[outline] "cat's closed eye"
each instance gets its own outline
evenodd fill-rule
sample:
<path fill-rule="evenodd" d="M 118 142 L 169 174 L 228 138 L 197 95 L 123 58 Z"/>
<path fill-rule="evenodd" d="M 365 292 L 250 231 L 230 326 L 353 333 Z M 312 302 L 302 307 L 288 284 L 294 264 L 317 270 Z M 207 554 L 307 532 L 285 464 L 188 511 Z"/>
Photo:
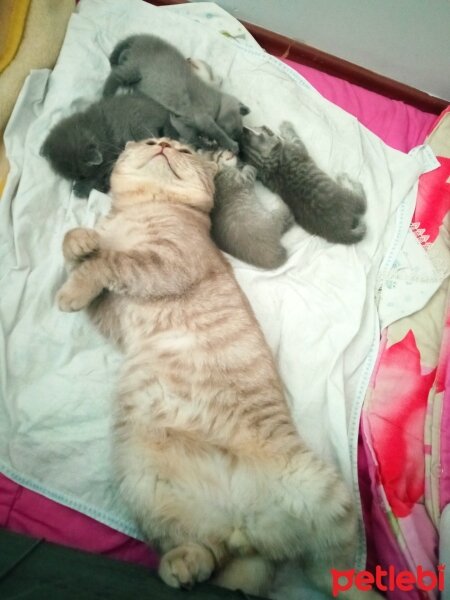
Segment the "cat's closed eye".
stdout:
<path fill-rule="evenodd" d="M 148 145 L 154 145 L 157 143 L 153 140 L 149 140 L 145 143 Z"/>
<path fill-rule="evenodd" d="M 180 149 L 179 148 L 179 152 L 188 154 L 192 154 L 193 153 L 189 150 L 184 148 Z"/>

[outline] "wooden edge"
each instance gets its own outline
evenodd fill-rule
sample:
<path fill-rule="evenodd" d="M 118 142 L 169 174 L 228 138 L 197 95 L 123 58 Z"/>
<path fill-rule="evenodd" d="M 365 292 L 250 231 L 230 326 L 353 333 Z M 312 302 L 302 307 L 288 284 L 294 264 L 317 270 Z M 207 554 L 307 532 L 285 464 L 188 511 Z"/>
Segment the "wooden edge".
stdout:
<path fill-rule="evenodd" d="M 278 57 L 287 58 L 303 65 L 311 67 L 392 99 L 402 101 L 423 111 L 439 115 L 450 103 L 450 102 L 440 98 L 432 96 L 415 88 L 399 82 L 317 49 L 308 45 L 244 21 L 241 21 L 244 26 L 264 49 L 271 54 Z M 157 6 L 185 4 L 187 0 L 145 0 Z"/>

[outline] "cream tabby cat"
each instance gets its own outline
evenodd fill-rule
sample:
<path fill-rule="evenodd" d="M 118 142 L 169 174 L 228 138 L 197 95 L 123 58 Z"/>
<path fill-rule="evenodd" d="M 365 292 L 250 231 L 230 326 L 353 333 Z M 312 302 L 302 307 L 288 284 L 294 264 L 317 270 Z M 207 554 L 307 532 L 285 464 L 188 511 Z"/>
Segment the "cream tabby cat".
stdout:
<path fill-rule="evenodd" d="M 187 587 L 210 578 L 220 585 L 263 595 L 270 584 L 276 562 L 300 558 L 305 572 L 316 587 L 330 591 L 330 567 L 343 568 L 352 565 L 357 522 L 350 495 L 337 473 L 305 447 L 291 419 L 271 353 L 249 305 L 235 279 L 228 263 L 212 242 L 209 234 L 216 165 L 177 142 L 164 139 L 128 143 L 111 176 L 112 211 L 96 229 L 74 229 L 66 234 L 62 252 L 74 268 L 56 297 L 61 311 L 75 311 L 87 307 L 100 329 L 119 343 L 125 355 L 118 391 L 114 433 L 115 463 L 120 490 L 147 539 L 161 550 L 160 576 L 171 587 Z M 359 597 L 360 591 L 348 591 L 347 597 Z"/>

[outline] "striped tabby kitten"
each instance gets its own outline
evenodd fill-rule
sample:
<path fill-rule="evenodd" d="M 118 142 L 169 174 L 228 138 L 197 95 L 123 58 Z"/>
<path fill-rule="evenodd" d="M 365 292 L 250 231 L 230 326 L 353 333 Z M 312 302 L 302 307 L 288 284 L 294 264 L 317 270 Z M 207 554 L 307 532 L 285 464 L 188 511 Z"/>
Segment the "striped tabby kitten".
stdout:
<path fill-rule="evenodd" d="M 128 143 L 111 174 L 112 211 L 95 229 L 76 228 L 66 234 L 63 246 L 64 257 L 74 266 L 56 298 L 62 311 L 75 311 L 87 307 L 102 331 L 118 341 L 125 355 L 117 396 L 114 435 L 114 457 L 120 491 L 149 542 L 161 549 L 160 577 L 171 587 L 188 587 L 208 579 L 226 587 L 264 594 L 272 579 L 275 562 L 301 557 L 306 572 L 317 587 L 330 591 L 329 567 L 344 568 L 351 565 L 356 534 L 356 517 L 350 494 L 336 472 L 305 447 L 292 422 L 272 356 L 252 311 L 232 273 L 231 267 L 209 238 L 216 165 L 177 142 L 164 139 Z"/>
<path fill-rule="evenodd" d="M 366 198 L 361 184 L 351 181 L 344 173 L 335 181 L 317 166 L 309 154 L 305 146 L 290 123 L 284 122 L 280 128 L 281 136 L 277 136 L 268 127 L 245 128 L 240 142 L 243 159 L 258 170 L 258 177 L 264 185 L 280 196 L 292 211 L 298 224 L 311 234 L 322 237 L 331 243 L 353 244 L 362 240 L 367 232 L 363 218 L 366 208 Z"/>

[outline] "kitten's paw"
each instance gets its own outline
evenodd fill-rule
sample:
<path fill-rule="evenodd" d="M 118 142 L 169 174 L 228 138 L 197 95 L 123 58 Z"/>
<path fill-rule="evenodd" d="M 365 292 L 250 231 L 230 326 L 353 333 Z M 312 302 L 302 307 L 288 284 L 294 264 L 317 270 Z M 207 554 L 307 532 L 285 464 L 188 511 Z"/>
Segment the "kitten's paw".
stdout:
<path fill-rule="evenodd" d="M 233 140 L 230 140 L 230 141 L 227 145 L 226 149 L 230 151 L 235 154 L 238 154 L 239 150 L 239 144 Z"/>
<path fill-rule="evenodd" d="M 283 139 L 290 143 L 295 145 L 306 153 L 307 153 L 307 149 L 305 145 L 296 132 L 293 125 L 289 122 L 285 121 L 280 124 L 280 134 Z"/>
<path fill-rule="evenodd" d="M 237 167 L 237 157 L 234 153 L 229 150 L 222 150 L 218 152 L 216 161 L 220 168 L 227 167 Z"/>
<path fill-rule="evenodd" d="M 210 578 L 215 566 L 213 555 L 206 547 L 192 543 L 177 547 L 163 555 L 159 568 L 159 574 L 162 580 L 168 585 L 175 588 L 181 588 L 190 589 L 195 583 L 204 581 Z"/>
<path fill-rule="evenodd" d="M 79 228 L 75 228 L 66 233 L 63 243 L 63 255 L 66 261 L 71 262 L 77 262 L 85 259 L 99 250 L 100 244 L 99 234 L 94 229 Z"/>
<path fill-rule="evenodd" d="M 77 283 L 69 279 L 59 290 L 56 296 L 56 301 L 60 310 L 64 312 L 76 312 L 88 306 L 95 296 L 92 292 L 90 286 Z"/>
<path fill-rule="evenodd" d="M 298 138 L 298 136 L 292 123 L 288 121 L 283 121 L 280 125 L 279 129 L 280 131 L 280 135 L 284 138 L 288 139 L 293 138 Z"/>
<path fill-rule="evenodd" d="M 250 183 L 254 183 L 256 179 L 257 175 L 257 169 L 253 166 L 247 164 L 242 168 L 241 172 L 241 176 L 244 181 L 245 182 Z"/>

